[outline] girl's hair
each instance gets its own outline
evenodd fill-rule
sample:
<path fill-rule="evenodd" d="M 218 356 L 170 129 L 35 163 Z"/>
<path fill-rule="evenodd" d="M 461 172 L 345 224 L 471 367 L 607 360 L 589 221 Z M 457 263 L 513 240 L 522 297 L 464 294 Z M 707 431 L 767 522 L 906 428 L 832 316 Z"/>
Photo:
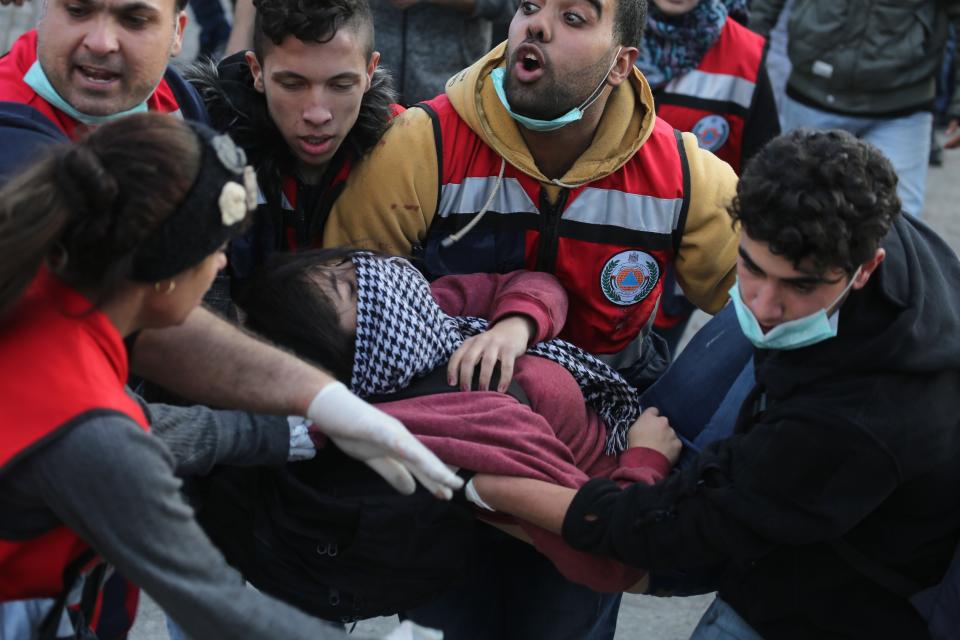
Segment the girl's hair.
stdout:
<path fill-rule="evenodd" d="M 339 315 L 324 286 L 331 266 L 348 261 L 355 251 L 347 249 L 319 249 L 294 253 L 274 254 L 265 267 L 237 292 L 237 303 L 246 315 L 246 324 L 252 330 L 303 358 L 326 369 L 339 380 L 349 385 L 353 365 L 355 337 L 341 326 Z"/>
<path fill-rule="evenodd" d="M 201 148 L 195 133 L 183 122 L 169 115 L 139 114 L 108 123 L 74 145 L 56 147 L 40 161 L 15 178 L 0 191 L 0 317 L 18 300 L 45 259 L 57 276 L 70 285 L 92 294 L 96 305 L 106 301 L 129 276 L 133 254 L 139 243 L 178 207 L 198 175 Z"/>

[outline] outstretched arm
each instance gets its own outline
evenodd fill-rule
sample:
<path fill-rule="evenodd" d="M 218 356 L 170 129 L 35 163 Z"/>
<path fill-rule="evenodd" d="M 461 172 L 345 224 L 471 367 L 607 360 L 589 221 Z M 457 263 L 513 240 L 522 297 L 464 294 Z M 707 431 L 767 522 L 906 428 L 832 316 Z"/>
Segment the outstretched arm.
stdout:
<path fill-rule="evenodd" d="M 131 354 L 131 367 L 133 372 L 192 401 L 207 405 L 279 415 L 305 415 L 310 403 L 319 390 L 335 380 L 330 375 L 263 341 L 225 321 L 204 308 L 196 308 L 184 324 L 176 327 L 143 331 L 138 337 Z"/>
<path fill-rule="evenodd" d="M 558 535 L 561 531 L 564 517 L 577 490 L 536 479 L 478 474 L 470 481 L 481 499 L 496 511 L 510 514 Z M 664 478 L 678 458 L 682 447 L 681 443 L 665 417 L 661 416 L 655 407 L 650 407 L 643 412 L 628 432 L 629 449 L 621 456 L 620 467 L 612 474 L 615 480 L 640 480 L 647 484 L 652 484 Z"/>
<path fill-rule="evenodd" d="M 244 332 L 204 309 L 197 308 L 182 326 L 142 332 L 135 345 L 132 362 L 134 372 L 198 403 L 280 415 L 305 415 L 313 421 L 319 430 L 335 439 L 347 453 L 367 463 L 402 493 L 413 493 L 415 476 L 433 493 L 446 497 L 463 482 L 448 470 L 438 458 L 421 444 L 396 420 L 357 398 L 326 373 Z"/>

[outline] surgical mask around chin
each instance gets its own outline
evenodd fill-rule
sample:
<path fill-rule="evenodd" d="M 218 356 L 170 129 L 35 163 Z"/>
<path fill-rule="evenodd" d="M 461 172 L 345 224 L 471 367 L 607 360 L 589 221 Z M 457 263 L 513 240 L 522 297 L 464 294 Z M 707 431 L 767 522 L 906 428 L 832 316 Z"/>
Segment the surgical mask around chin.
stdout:
<path fill-rule="evenodd" d="M 529 130 L 540 132 L 553 131 L 582 119 L 584 111 L 590 107 L 601 95 L 609 74 L 616 64 L 622 46 L 617 51 L 612 63 L 600 83 L 583 103 L 560 116 L 551 120 L 543 120 L 532 118 L 515 113 L 512 109 L 505 94 L 504 84 L 506 72 L 505 68 L 501 67 L 494 69 L 491 73 L 491 78 L 496 94 L 509 115 L 516 121 Z"/>
<path fill-rule="evenodd" d="M 130 109 L 120 112 L 103 116 L 94 116 L 80 112 L 67 102 L 56 90 L 43 70 L 39 60 L 36 60 L 24 76 L 24 82 L 34 90 L 40 97 L 53 106 L 75 119 L 85 124 L 97 126 L 113 120 L 137 113 L 146 112 L 148 109 L 146 101 L 142 102 Z"/>
<path fill-rule="evenodd" d="M 766 333 L 763 332 L 757 319 L 742 298 L 739 277 L 728 293 L 734 306 L 739 324 L 744 334 L 755 347 L 763 349 L 782 350 L 797 349 L 821 342 L 837 335 L 839 319 L 839 309 L 829 316 L 826 310 L 837 305 L 847 295 L 860 271 L 859 267 L 844 289 L 827 308 L 823 308 L 812 314 L 779 324 Z"/>

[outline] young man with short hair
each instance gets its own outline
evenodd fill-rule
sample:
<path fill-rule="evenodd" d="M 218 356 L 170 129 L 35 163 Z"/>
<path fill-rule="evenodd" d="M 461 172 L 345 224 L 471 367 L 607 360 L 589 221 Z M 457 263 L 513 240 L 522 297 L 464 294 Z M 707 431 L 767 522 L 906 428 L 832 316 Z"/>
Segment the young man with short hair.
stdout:
<path fill-rule="evenodd" d="M 379 53 L 373 50 L 373 21 L 365 0 L 330 0 L 314 3 L 299 3 L 288 0 L 257 0 L 252 51 L 240 52 L 214 65 L 196 66 L 187 75 L 202 95 L 215 128 L 226 131 L 245 149 L 258 174 L 261 202 L 252 230 L 232 245 L 230 275 L 235 289 L 273 251 L 319 246 L 326 219 L 352 167 L 378 142 L 394 113 L 394 97 L 387 74 L 378 68 Z"/>
<path fill-rule="evenodd" d="M 593 480 L 578 491 L 569 506 L 540 523 L 562 531 L 570 545 L 656 570 L 720 566 L 719 597 L 693 637 L 726 638 L 929 637 L 926 623 L 907 597 L 942 580 L 960 537 L 960 302 L 956 290 L 960 269 L 958 257 L 932 230 L 901 211 L 895 168 L 875 147 L 841 131 L 796 130 L 773 141 L 747 165 L 730 213 L 742 230 L 736 286 L 730 291 L 742 330 L 755 346 L 756 386 L 743 404 L 734 434 L 709 446 L 694 465 L 653 486 L 620 487 Z M 498 502 L 497 486 L 474 478 L 483 500 Z"/>

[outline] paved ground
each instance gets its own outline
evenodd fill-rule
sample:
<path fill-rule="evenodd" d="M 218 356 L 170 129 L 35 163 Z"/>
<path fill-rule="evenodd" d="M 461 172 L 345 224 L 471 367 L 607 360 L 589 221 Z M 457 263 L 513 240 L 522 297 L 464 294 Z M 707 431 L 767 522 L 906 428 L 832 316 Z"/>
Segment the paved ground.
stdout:
<path fill-rule="evenodd" d="M 626 595 L 623 601 L 618 622 L 616 640 L 651 638 L 659 640 L 679 640 L 688 637 L 703 611 L 712 600 L 712 596 L 702 596 L 691 598 L 656 598 L 644 596 Z M 957 206 L 960 196 L 960 150 L 945 153 L 945 165 L 940 168 L 932 168 L 928 178 L 928 191 L 925 215 L 927 222 L 946 238 L 955 251 L 960 251 L 960 211 Z M 0 51 L 4 51 L 20 32 L 30 26 L 35 18 L 36 6 L 28 4 L 20 8 L 0 7 Z M 145 598 L 130 640 L 167 640 L 162 613 L 150 600 Z M 396 619 L 377 619 L 361 622 L 355 633 L 375 636 L 392 627 Z M 181 60 L 189 60 L 196 52 L 196 33 L 189 27 Z M 699 316 L 690 326 L 695 329 L 702 325 L 705 316 Z"/>

